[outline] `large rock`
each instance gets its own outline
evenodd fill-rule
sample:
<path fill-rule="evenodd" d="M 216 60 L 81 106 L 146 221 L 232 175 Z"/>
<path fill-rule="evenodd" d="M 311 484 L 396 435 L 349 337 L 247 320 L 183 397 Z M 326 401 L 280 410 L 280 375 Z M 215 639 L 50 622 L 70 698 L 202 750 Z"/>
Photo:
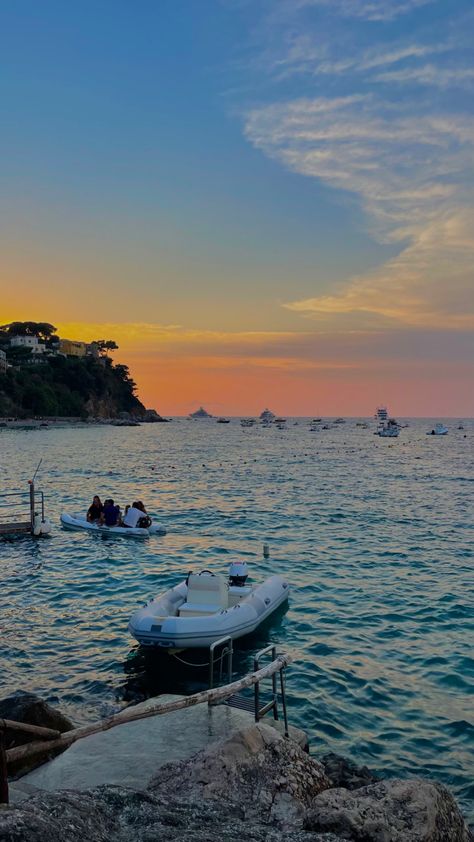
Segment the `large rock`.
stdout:
<path fill-rule="evenodd" d="M 59 711 L 55 709 L 34 694 L 18 691 L 18 692 L 0 701 L 0 718 L 53 729 L 62 733 L 74 728 L 74 724 Z M 9 765 L 9 773 L 12 777 L 30 770 L 43 763 L 49 757 L 53 755 L 50 751 L 43 754 Z M 13 729 L 5 729 L 5 747 L 9 748 L 27 743 L 32 741 L 32 735 Z"/>
<path fill-rule="evenodd" d="M 217 800 L 242 807 L 246 817 L 259 816 L 261 820 L 272 822 L 287 826 L 293 826 L 301 823 L 305 808 L 309 807 L 314 797 L 328 786 L 329 782 L 320 763 L 308 755 L 294 742 L 285 738 L 269 726 L 261 723 L 239 731 L 229 739 L 200 752 L 189 760 L 162 766 L 148 788 L 156 795 L 178 796 L 188 801 Z"/>
<path fill-rule="evenodd" d="M 35 796 L 20 806 L 0 810 L 0 842 L 45 842 L 49 840 L 65 842 L 156 842 L 240 842 L 244 839 L 253 842 L 343 842 L 342 838 L 333 834 L 298 831 L 290 833 L 272 828 L 259 821 L 245 822 L 241 810 L 226 803 L 211 802 L 186 802 L 181 799 L 154 795 L 118 787 L 102 787 L 84 792 L 65 791 Z"/>
<path fill-rule="evenodd" d="M 304 826 L 307 830 L 322 832 L 333 832 L 345 839 L 355 842 L 471 842 L 472 837 L 453 797 L 445 787 L 436 783 L 420 779 L 384 781 L 351 791 L 341 788 L 327 790 L 315 797 L 311 808 L 306 814 Z"/>
<path fill-rule="evenodd" d="M 377 782 L 380 778 L 373 773 L 365 766 L 359 767 L 349 759 L 334 753 L 327 753 L 320 758 L 325 772 L 330 782 L 330 787 L 342 787 L 351 790 L 357 789 L 368 785 Z"/>

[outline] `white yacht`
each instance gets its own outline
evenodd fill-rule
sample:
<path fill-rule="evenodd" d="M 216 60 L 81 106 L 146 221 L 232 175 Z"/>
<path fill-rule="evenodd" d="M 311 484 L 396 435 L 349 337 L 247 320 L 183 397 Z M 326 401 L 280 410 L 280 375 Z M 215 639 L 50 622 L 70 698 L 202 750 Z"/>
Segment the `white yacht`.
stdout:
<path fill-rule="evenodd" d="M 378 423 L 387 421 L 388 419 L 388 411 L 386 406 L 379 406 L 376 410 L 375 416 L 374 416 Z"/>
<path fill-rule="evenodd" d="M 386 406 L 380 406 L 376 408 L 375 418 L 377 421 L 377 427 L 375 434 L 381 437 L 398 437 L 401 428 L 397 421 L 393 418 L 389 418 L 388 411 Z"/>
<path fill-rule="evenodd" d="M 271 423 L 275 418 L 275 414 L 267 408 L 266 407 L 261 413 L 259 417 L 260 422 L 265 423 Z"/>
<path fill-rule="evenodd" d="M 214 417 L 210 414 L 201 406 L 199 409 L 192 413 L 190 413 L 190 418 L 194 420 L 210 419 L 210 418 Z"/>

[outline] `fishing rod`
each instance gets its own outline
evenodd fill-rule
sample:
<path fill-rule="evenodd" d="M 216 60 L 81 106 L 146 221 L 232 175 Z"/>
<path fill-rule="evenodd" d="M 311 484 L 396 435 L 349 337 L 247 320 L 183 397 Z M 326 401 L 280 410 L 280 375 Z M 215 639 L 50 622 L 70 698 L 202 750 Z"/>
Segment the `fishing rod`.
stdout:
<path fill-rule="evenodd" d="M 35 479 L 35 478 L 42 463 L 43 459 L 41 458 L 34 473 L 33 477 L 31 481 L 33 484 Z"/>

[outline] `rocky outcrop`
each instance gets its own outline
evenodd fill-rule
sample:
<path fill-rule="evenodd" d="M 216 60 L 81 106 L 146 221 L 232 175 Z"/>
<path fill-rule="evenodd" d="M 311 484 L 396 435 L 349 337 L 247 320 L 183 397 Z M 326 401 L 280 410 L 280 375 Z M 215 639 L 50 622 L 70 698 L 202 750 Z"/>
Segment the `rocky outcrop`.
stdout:
<path fill-rule="evenodd" d="M 453 798 L 444 787 L 422 780 L 377 782 L 351 789 L 333 788 L 322 765 L 270 727 L 259 724 L 243 730 L 184 761 L 162 767 L 146 791 L 107 786 L 76 792 L 38 793 L 17 807 L 0 810 L 0 842 L 42 842 L 49 839 L 65 842 L 174 842 L 361 842 L 471 842 L 471 838 Z M 335 760 L 332 755 L 330 775 L 349 776 L 351 783 L 363 780 L 370 772 Z"/>
<path fill-rule="evenodd" d="M 355 764 L 350 760 L 334 753 L 329 753 L 322 756 L 321 762 L 325 772 L 330 782 L 330 787 L 342 787 L 346 789 L 353 790 L 377 782 L 380 778 L 373 774 L 366 766 L 360 767 Z"/>
<path fill-rule="evenodd" d="M 226 804 L 240 806 L 247 818 L 259 816 L 264 822 L 281 823 L 287 825 L 297 824 L 315 796 L 329 786 L 323 767 L 292 741 L 284 739 L 276 730 L 262 723 L 237 732 L 229 739 L 220 745 L 218 750 L 213 746 L 189 760 L 163 766 L 150 784 L 149 790 L 158 795 L 176 795 L 185 800 L 201 801 L 205 799 L 213 799 Z"/>
<path fill-rule="evenodd" d="M 0 811 L 0 842 L 43 842 L 50 840 L 67 842 L 160 842 L 280 842 L 345 842 L 333 833 L 292 832 L 289 837 L 287 831 L 273 828 L 262 822 L 246 822 L 240 809 L 214 801 L 189 802 L 172 797 L 156 796 L 119 787 L 103 787 L 80 793 L 69 791 L 33 797 L 24 806 Z"/>
<path fill-rule="evenodd" d="M 333 832 L 345 839 L 361 842 L 470 842 L 472 838 L 453 797 L 443 785 L 420 779 L 384 781 L 351 791 L 342 788 L 330 789 L 318 795 L 306 815 L 304 825 L 307 830 L 322 832 Z"/>
<path fill-rule="evenodd" d="M 19 691 L 18 692 L 0 701 L 0 719 L 4 719 L 53 729 L 62 733 L 72 729 L 74 725 L 67 717 L 33 694 Z M 9 766 L 9 774 L 13 777 L 26 772 L 43 763 L 52 754 L 48 752 L 43 755 L 39 755 L 34 758 L 23 760 Z M 31 741 L 31 735 L 10 728 L 5 730 L 5 748 L 22 745 Z"/>

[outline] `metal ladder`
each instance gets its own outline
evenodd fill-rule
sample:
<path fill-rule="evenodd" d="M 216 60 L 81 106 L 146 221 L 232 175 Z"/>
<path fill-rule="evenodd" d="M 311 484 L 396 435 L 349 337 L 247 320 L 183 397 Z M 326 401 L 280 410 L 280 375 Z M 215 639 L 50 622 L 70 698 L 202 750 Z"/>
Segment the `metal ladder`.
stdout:
<path fill-rule="evenodd" d="M 237 693 L 231 696 L 222 703 L 232 707 L 253 713 L 255 721 L 259 722 L 266 714 L 272 711 L 274 720 L 279 721 L 277 675 L 275 672 L 271 677 L 272 689 L 270 700 L 261 705 L 260 690 L 260 681 L 254 685 L 254 693 L 253 698 Z M 209 672 L 209 688 L 214 687 L 214 679 L 215 663 L 219 659 L 219 683 L 222 679 L 224 659 L 227 658 L 228 678 L 228 683 L 232 683 L 232 657 L 233 653 L 232 640 L 228 635 L 210 645 Z M 288 723 L 284 672 L 286 667 L 282 665 L 279 671 L 281 704 L 285 729 L 284 733 L 288 738 Z M 256 673 L 261 667 L 261 659 L 270 656 L 273 662 L 277 657 L 277 648 L 275 644 L 271 644 L 256 653 L 254 657 L 253 668 Z M 216 659 L 216 651 L 221 648 L 221 655 Z"/>

